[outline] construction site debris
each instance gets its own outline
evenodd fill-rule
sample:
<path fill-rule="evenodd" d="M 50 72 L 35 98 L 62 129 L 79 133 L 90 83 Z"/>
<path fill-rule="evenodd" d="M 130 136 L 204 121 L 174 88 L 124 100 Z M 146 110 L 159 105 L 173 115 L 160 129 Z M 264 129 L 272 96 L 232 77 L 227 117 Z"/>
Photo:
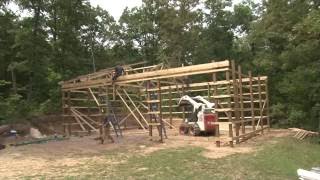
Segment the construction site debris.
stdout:
<path fill-rule="evenodd" d="M 295 132 L 296 132 L 294 136 L 292 137 L 298 138 L 296 139 L 302 140 L 306 138 L 307 137 L 318 136 L 319 134 L 318 132 L 308 131 L 303 129 L 295 128 L 288 128 L 291 130 Z"/>
<path fill-rule="evenodd" d="M 46 136 L 41 134 L 41 133 L 38 129 L 31 127 L 30 130 L 30 136 L 33 138 L 39 139 L 47 137 Z"/>
<path fill-rule="evenodd" d="M 9 131 L 10 130 L 10 126 L 8 125 L 4 125 L 0 126 L 0 135 L 5 133 Z"/>
<path fill-rule="evenodd" d="M 33 140 L 29 141 L 25 141 L 13 144 L 10 145 L 13 146 L 19 146 L 31 144 L 39 144 L 46 143 L 50 141 L 57 141 L 68 140 L 69 138 L 61 136 L 51 136 L 53 137 L 49 137 Z"/>

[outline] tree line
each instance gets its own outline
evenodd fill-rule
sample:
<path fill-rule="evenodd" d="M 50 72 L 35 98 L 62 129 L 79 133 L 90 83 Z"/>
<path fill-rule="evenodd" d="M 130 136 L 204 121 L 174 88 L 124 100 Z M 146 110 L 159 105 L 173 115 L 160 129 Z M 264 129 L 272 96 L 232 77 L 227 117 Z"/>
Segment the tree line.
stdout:
<path fill-rule="evenodd" d="M 281 125 L 302 127 L 315 130 L 319 127 L 320 115 L 320 9 L 320 2 L 316 0 L 270 0 L 259 3 L 249 0 L 233 6 L 231 0 L 143 0 L 141 6 L 124 10 L 118 22 L 105 10 L 99 7 L 93 7 L 88 0 L 1 0 L 0 5 L 0 123 L 8 122 L 32 115 L 59 112 L 61 95 L 58 82 L 82 74 L 90 73 L 109 66 L 113 66 L 119 62 L 130 63 L 141 61 L 147 61 L 151 64 L 163 62 L 172 67 L 184 64 L 197 64 L 209 62 L 213 60 L 233 59 L 246 70 L 250 70 L 257 74 L 268 75 L 272 118 L 274 124 Z M 12 3 L 16 4 L 23 15 L 14 11 L 9 7 Z"/>

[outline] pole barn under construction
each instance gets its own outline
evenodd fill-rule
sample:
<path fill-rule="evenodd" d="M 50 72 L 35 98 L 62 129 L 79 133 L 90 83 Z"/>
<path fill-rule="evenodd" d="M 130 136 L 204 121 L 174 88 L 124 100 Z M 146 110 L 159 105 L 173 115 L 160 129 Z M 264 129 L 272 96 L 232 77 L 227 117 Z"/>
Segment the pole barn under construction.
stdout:
<path fill-rule="evenodd" d="M 240 66 L 236 66 L 234 61 L 225 60 L 225 61 L 171 68 L 167 67 L 163 64 L 147 66 L 145 62 L 137 63 L 124 66 L 125 74 L 121 76 L 114 82 L 112 80 L 113 68 L 105 69 L 99 71 L 91 74 L 83 75 L 67 81 L 61 82 L 63 109 L 63 120 L 66 134 L 78 134 L 94 132 L 98 132 L 103 118 L 109 115 L 114 116 L 113 128 L 115 132 L 132 128 L 139 129 L 143 132 L 149 132 L 150 138 L 157 139 L 163 142 L 166 137 L 166 130 L 177 131 L 177 125 L 183 121 L 191 113 L 189 109 L 178 105 L 178 101 L 182 96 L 187 94 L 193 96 L 200 95 L 209 101 L 215 104 L 215 112 L 218 116 L 217 126 L 220 132 L 217 136 L 217 140 L 228 143 L 232 146 L 260 133 L 264 133 L 264 131 L 270 127 L 269 112 L 268 87 L 268 78 L 265 76 L 253 76 L 251 72 L 244 73 Z"/>

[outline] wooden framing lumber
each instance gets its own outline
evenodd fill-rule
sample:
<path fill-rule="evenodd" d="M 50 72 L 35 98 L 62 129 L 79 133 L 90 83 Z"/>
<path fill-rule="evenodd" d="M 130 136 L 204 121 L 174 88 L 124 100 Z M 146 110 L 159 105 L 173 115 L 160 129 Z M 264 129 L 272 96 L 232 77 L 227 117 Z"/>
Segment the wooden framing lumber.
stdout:
<path fill-rule="evenodd" d="M 117 88 L 115 91 L 122 101 L 123 103 L 127 108 L 133 116 L 134 118 L 139 124 L 143 130 L 147 130 L 146 129 L 135 114 L 131 109 L 129 105 L 128 105 L 124 99 L 118 91 Z"/>
<path fill-rule="evenodd" d="M 241 112 L 240 116 L 242 121 L 241 126 L 242 135 L 243 134 L 245 134 L 245 125 L 243 121 L 244 120 L 243 116 L 244 118 L 244 113 L 243 98 L 243 93 L 242 78 L 241 68 L 239 64 L 238 68 L 238 72 L 239 72 L 238 76 L 239 82 L 239 92 L 240 100 L 239 98 L 240 102 L 240 114 Z"/>
<path fill-rule="evenodd" d="M 135 104 L 131 98 L 128 94 L 126 90 L 124 89 L 122 89 L 122 90 L 128 98 L 131 103 L 134 107 L 138 113 L 142 118 L 148 127 L 148 122 L 147 121 L 140 111 L 139 109 Z"/>
<path fill-rule="evenodd" d="M 194 96 L 200 95 L 210 101 L 214 101 L 216 105 L 215 110 L 218 116 L 218 120 L 222 122 L 228 121 L 230 124 L 229 129 L 230 145 L 233 145 L 233 139 L 238 143 L 245 138 L 264 130 L 263 129 L 270 127 L 267 76 L 253 77 L 251 72 L 244 75 L 240 66 L 236 66 L 234 61 L 222 61 L 174 68 L 163 69 L 164 65 L 155 65 L 151 66 L 134 68 L 130 66 L 126 68 L 126 74 L 120 77 L 113 83 L 111 80 L 111 73 L 113 69 L 105 70 L 95 74 L 91 74 L 84 76 L 80 76 L 71 81 L 66 81 L 62 83 L 63 119 L 68 122 L 72 120 L 80 125 L 81 130 L 87 127 L 86 122 L 92 125 L 96 125 L 91 121 L 97 122 L 98 119 L 103 117 L 103 112 L 107 109 L 107 105 L 102 99 L 109 96 L 114 102 L 117 107 L 120 101 L 120 105 L 126 108 L 117 108 L 117 114 L 125 116 L 121 120 L 119 124 L 125 127 L 129 119 L 134 119 L 145 132 L 146 130 L 146 124 L 149 128 L 149 133 L 152 137 L 152 125 L 157 126 L 161 139 L 164 133 L 162 128 L 164 125 L 174 128 L 173 123 L 173 118 L 185 118 L 191 112 L 186 109 L 178 107 L 178 100 L 185 94 Z M 200 75 L 201 73 L 204 77 L 202 82 L 200 78 L 194 78 L 195 83 L 187 83 L 182 79 L 186 76 Z M 145 114 L 157 119 L 148 121 Z M 157 98 L 150 99 L 150 94 L 155 94 Z M 156 105 L 160 107 L 152 110 L 151 105 Z M 107 92 L 102 92 L 105 87 Z M 251 125 L 249 131 L 247 125 Z M 77 117 L 74 119 L 70 116 Z"/>
<path fill-rule="evenodd" d="M 229 65 L 229 61 L 219 61 L 221 62 L 210 63 L 190 66 L 180 67 L 175 68 L 158 70 L 150 72 L 146 72 L 142 73 L 121 76 L 117 79 L 116 84 L 120 84 L 133 82 L 137 82 L 149 80 L 155 80 L 168 78 L 186 76 L 186 75 L 203 74 L 208 73 L 216 71 L 224 71 L 228 69 Z M 62 84 L 62 89 L 79 89 L 89 87 L 99 87 L 97 86 L 112 84 L 112 80 L 110 79 L 101 79 L 97 80 L 93 80 L 85 82 L 79 82 L 71 84 Z"/>
<path fill-rule="evenodd" d="M 252 81 L 252 74 L 250 70 L 248 74 L 249 74 L 250 81 L 249 82 L 250 88 L 249 92 L 250 90 L 250 102 L 251 112 L 252 120 L 251 124 L 253 129 L 251 130 L 255 131 L 256 127 L 255 129 L 255 126 L 254 115 L 255 117 L 254 112 L 254 101 L 253 96 Z"/>
<path fill-rule="evenodd" d="M 69 109 L 81 120 L 86 124 L 94 131 L 98 131 L 99 130 L 94 127 L 89 123 L 81 116 L 75 111 L 74 110 L 73 108 Z"/>

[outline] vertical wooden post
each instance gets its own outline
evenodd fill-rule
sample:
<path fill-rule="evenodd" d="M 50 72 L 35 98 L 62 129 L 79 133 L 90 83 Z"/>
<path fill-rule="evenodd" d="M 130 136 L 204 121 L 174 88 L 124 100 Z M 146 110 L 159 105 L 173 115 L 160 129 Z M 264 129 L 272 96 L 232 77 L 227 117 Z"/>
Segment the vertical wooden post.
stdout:
<path fill-rule="evenodd" d="M 65 108 L 65 99 L 66 101 L 65 97 L 65 93 L 62 89 L 62 103 L 61 101 L 62 105 L 62 119 L 64 124 L 65 122 L 65 117 L 66 113 Z"/>
<path fill-rule="evenodd" d="M 242 134 L 245 134 L 245 130 L 244 115 L 244 110 L 243 97 L 243 93 L 242 78 L 242 74 L 241 67 L 242 66 L 238 65 L 238 72 L 239 86 L 240 102 L 240 106 L 241 120 L 241 124 Z"/>
<path fill-rule="evenodd" d="M 264 108 L 267 108 L 266 111 L 267 109 L 266 113 L 267 119 L 268 131 L 270 131 L 270 119 L 269 112 L 270 114 L 269 104 L 269 100 L 268 85 L 268 79 L 266 79 L 265 82 L 265 90 L 266 96 L 265 100 L 267 101 L 266 103 L 266 107 Z"/>
<path fill-rule="evenodd" d="M 185 121 L 186 119 L 185 110 L 185 106 L 182 107 L 183 111 L 183 115 L 182 113 L 183 117 L 183 122 L 187 122 Z M 185 91 L 184 84 L 182 84 L 182 96 L 186 95 L 185 94 Z M 176 87 L 178 88 L 178 86 Z M 176 90 L 178 91 L 178 89 Z"/>
<path fill-rule="evenodd" d="M 151 85 L 150 81 L 145 82 L 147 83 L 146 85 L 147 101 L 148 105 L 149 119 L 150 123 L 152 123 L 152 113 L 151 115 L 152 109 L 150 101 L 151 99 L 150 96 L 150 91 L 149 93 L 150 83 Z M 152 138 L 152 134 L 153 128 L 151 124 L 149 124 L 149 134 L 150 138 Z"/>
<path fill-rule="evenodd" d="M 110 108 L 111 105 L 109 97 L 109 86 L 106 86 L 105 90 L 106 96 L 106 100 L 105 98 L 106 104 L 106 110 L 107 116 L 110 112 L 110 110 L 111 106 Z"/>
<path fill-rule="evenodd" d="M 264 122 L 263 113 L 262 100 L 261 87 L 261 83 L 260 74 L 258 77 L 258 84 L 259 98 L 259 102 L 260 116 L 261 120 L 260 121 L 261 131 L 263 135 L 263 126 Z"/>
<path fill-rule="evenodd" d="M 101 105 L 101 100 L 100 100 L 99 113 L 100 114 L 99 119 L 100 123 L 103 124 L 103 121 L 105 117 L 105 115 L 109 115 L 110 114 L 106 114 L 104 111 L 104 109 Z M 104 87 L 99 87 L 98 90 L 99 94 L 97 100 L 100 99 L 102 99 L 101 93 L 102 94 L 103 94 L 103 90 L 101 89 Z M 90 135 L 90 131 L 89 129 L 89 133 Z"/>
<path fill-rule="evenodd" d="M 211 98 L 212 100 L 211 95 L 211 88 L 209 82 L 207 88 L 207 93 L 208 101 L 212 102 L 211 101 Z"/>
<path fill-rule="evenodd" d="M 234 103 L 234 107 L 235 121 L 239 121 L 240 117 L 239 114 L 239 110 L 238 93 L 238 87 L 237 87 L 238 85 L 236 77 L 236 74 L 235 63 L 232 59 L 231 64 L 232 75 L 233 83 L 233 93 Z M 232 123 L 235 125 L 236 134 L 237 138 L 239 135 L 239 123 Z M 239 143 L 239 139 L 238 137 L 236 140 L 237 145 Z"/>
<path fill-rule="evenodd" d="M 113 96 L 113 100 L 116 100 L 116 86 L 117 85 L 113 84 L 113 90 L 112 94 Z"/>
<path fill-rule="evenodd" d="M 67 111 L 68 109 L 68 114 L 70 114 L 71 110 L 70 111 L 71 107 L 71 91 L 67 91 L 67 103 L 68 107 Z M 67 126 L 68 136 L 71 136 L 72 132 L 72 128 L 70 123 L 69 122 Z"/>
<path fill-rule="evenodd" d="M 229 144 L 232 148 L 233 146 L 233 123 L 230 123 L 229 126 L 229 137 L 230 139 Z"/>
<path fill-rule="evenodd" d="M 66 115 L 66 107 L 65 102 L 66 100 L 65 93 L 62 89 L 62 121 L 64 124 L 64 132 L 67 137 L 69 135 L 67 131 L 67 127 L 66 118 L 67 120 Z"/>
<path fill-rule="evenodd" d="M 255 121 L 254 106 L 254 101 L 253 94 L 252 79 L 252 74 L 250 70 L 248 74 L 249 76 L 249 82 L 250 98 L 250 102 L 251 112 L 251 116 L 252 122 L 251 120 L 252 130 L 254 131 L 256 130 L 255 125 Z"/>
<path fill-rule="evenodd" d="M 170 118 L 169 122 L 170 120 L 170 126 L 171 124 L 170 129 L 172 129 L 173 122 L 171 121 L 173 120 L 172 113 L 172 93 L 171 84 L 169 87 L 169 117 L 170 115 L 169 120 Z"/>
<path fill-rule="evenodd" d="M 105 99 L 106 107 L 105 105 L 106 109 L 106 115 L 109 116 L 111 112 L 112 105 L 109 98 L 109 86 L 106 86 L 105 89 L 106 96 Z M 102 121 L 101 123 L 103 123 Z"/>
<path fill-rule="evenodd" d="M 226 79 L 228 83 L 227 86 L 227 93 L 230 97 L 228 99 L 228 108 L 230 109 L 232 108 L 231 101 L 231 95 L 230 80 L 230 72 L 228 69 L 226 72 Z M 228 111 L 227 113 L 229 124 L 230 122 L 229 127 L 229 136 L 232 140 L 233 139 L 233 135 L 232 120 L 232 111 Z M 232 142 L 232 146 L 230 143 L 231 148 L 233 145 L 233 140 L 230 142 Z"/>
<path fill-rule="evenodd" d="M 163 142 L 163 136 L 164 126 L 162 118 L 162 101 L 161 88 L 161 84 L 159 79 L 157 84 L 158 88 L 158 97 L 159 105 L 158 103 L 159 117 L 160 125 L 159 132 L 160 138 L 160 142 Z"/>
<path fill-rule="evenodd" d="M 217 95 L 218 95 L 218 94 L 217 90 L 218 92 L 217 85 L 218 84 L 214 84 L 217 82 L 217 78 L 216 73 L 213 73 L 212 76 L 212 80 L 214 83 L 213 87 L 214 91 L 213 93 L 213 97 Z M 214 100 L 216 110 L 218 107 L 219 109 L 218 102 L 218 101 L 215 97 Z"/>
<path fill-rule="evenodd" d="M 91 95 L 89 89 L 87 91 L 87 106 L 88 106 L 89 103 L 90 105 L 90 99 Z M 90 107 L 87 107 L 87 113 L 88 116 L 91 114 Z"/>

